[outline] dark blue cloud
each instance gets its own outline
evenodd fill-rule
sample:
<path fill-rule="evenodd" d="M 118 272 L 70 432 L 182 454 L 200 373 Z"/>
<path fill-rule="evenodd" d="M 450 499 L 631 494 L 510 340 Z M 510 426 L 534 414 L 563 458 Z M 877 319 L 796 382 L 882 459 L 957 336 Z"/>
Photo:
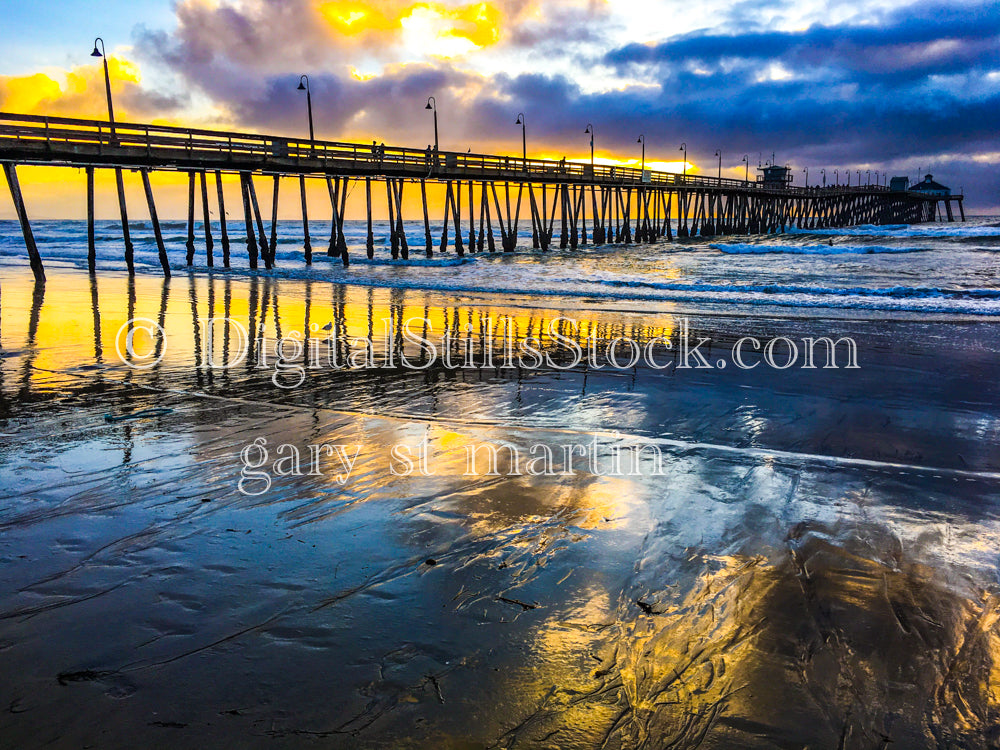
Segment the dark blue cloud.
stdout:
<path fill-rule="evenodd" d="M 908 80 L 972 69 L 982 70 L 995 66 L 1000 59 L 997 42 L 1000 38 L 1000 7 L 995 4 L 972 6 L 932 6 L 917 4 L 896 11 L 872 25 L 835 27 L 816 25 L 799 32 L 753 31 L 747 33 L 717 34 L 701 32 L 671 38 L 654 45 L 630 44 L 607 53 L 603 61 L 623 72 L 634 73 L 637 68 L 648 68 L 662 75 L 695 64 L 712 68 L 742 63 L 754 67 L 780 60 L 792 72 L 820 71 L 829 80 Z"/>

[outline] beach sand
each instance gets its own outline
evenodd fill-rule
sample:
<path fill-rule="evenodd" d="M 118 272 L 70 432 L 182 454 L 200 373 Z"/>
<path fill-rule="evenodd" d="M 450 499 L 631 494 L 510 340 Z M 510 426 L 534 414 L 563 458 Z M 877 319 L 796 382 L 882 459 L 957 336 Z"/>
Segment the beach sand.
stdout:
<path fill-rule="evenodd" d="M 991 322 L 687 314 L 671 303 L 592 304 L 560 298 L 347 287 L 317 281 L 177 274 L 170 280 L 50 268 L 44 289 L 20 269 L 5 269 L 0 291 L 0 745 L 13 748 L 340 747 L 502 748 L 815 747 L 994 747 L 1000 740 L 998 590 L 1000 451 L 1000 333 Z M 859 368 L 666 368 L 404 368 L 307 370 L 299 387 L 279 388 L 294 372 L 254 366 L 258 351 L 232 367 L 210 369 L 199 319 L 213 313 L 275 338 L 297 331 L 381 340 L 384 322 L 426 317 L 430 332 L 508 319 L 519 337 L 543 331 L 558 318 L 567 337 L 674 341 L 682 329 L 711 340 L 708 361 L 723 360 L 739 338 L 850 336 L 857 342 Z M 158 322 L 166 332 L 155 367 L 128 367 L 114 350 L 130 317 Z M 242 450 L 266 439 L 270 486 L 260 494 L 241 493 Z M 241 345 L 234 325 L 217 329 L 211 354 L 221 363 L 236 360 Z M 522 469 L 538 445 L 553 451 L 560 475 L 534 477 Z M 502 445 L 497 468 L 468 464 L 467 448 Z M 297 447 L 300 475 L 280 475 L 274 463 L 281 445 Z M 308 445 L 342 446 L 352 465 L 325 453 L 314 468 Z M 614 455 L 648 445 L 640 464 L 613 470 Z M 539 345 L 560 366 L 569 352 L 547 336 Z M 560 459 L 567 444 L 592 451 L 568 465 Z M 393 459 L 392 446 L 403 446 L 414 467 Z M 251 474 L 243 488 L 255 493 L 265 482 Z M 424 444 L 427 476 L 416 460 Z"/>

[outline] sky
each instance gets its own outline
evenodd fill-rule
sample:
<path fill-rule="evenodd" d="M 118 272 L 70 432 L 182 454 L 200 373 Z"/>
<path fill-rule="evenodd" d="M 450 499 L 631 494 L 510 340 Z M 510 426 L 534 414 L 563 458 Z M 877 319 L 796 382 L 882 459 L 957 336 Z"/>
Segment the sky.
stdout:
<path fill-rule="evenodd" d="M 917 176 L 930 171 L 939 182 L 964 191 L 972 211 L 1000 212 L 1000 5 L 995 3 L 882 0 L 830 3 L 808 0 L 537 0 L 417 0 L 109 0 L 77 2 L 39 0 L 8 4 L 0 34 L 0 111 L 86 117 L 106 117 L 100 61 L 89 56 L 96 35 L 107 41 L 117 119 L 284 134 L 307 133 L 305 97 L 296 87 L 301 73 L 310 77 L 317 138 L 424 147 L 433 141 L 433 122 L 424 105 L 433 94 L 439 110 L 441 149 L 519 154 L 521 133 L 515 117 L 524 112 L 530 155 L 589 160 L 588 124 L 593 124 L 597 160 L 633 164 L 640 159 L 639 135 L 645 136 L 647 164 L 680 172 L 686 142 L 690 172 L 716 174 L 721 150 L 723 176 L 740 177 L 770 158 L 793 167 L 796 184 L 829 182 L 878 174 Z M 26 196 L 48 201 L 42 214 L 57 212 L 59 193 L 75 183 L 40 176 L 35 170 L 24 177 Z M 8 201 L 0 200 L 0 217 L 13 215 Z"/>

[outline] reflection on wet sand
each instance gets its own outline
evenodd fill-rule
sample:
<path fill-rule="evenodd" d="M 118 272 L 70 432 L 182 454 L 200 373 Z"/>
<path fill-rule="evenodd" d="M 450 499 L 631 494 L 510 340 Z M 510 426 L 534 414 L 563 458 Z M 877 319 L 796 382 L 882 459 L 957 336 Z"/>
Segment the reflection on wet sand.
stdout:
<path fill-rule="evenodd" d="M 994 746 L 998 739 L 996 553 L 999 548 L 996 401 L 976 383 L 1000 381 L 978 353 L 997 350 L 995 332 L 978 328 L 949 352 L 975 361 L 976 379 L 945 381 L 925 353 L 943 345 L 915 335 L 902 347 L 861 326 L 856 335 L 879 352 L 860 373 L 671 373 L 639 365 L 628 371 L 539 368 L 321 370 L 293 390 L 275 387 L 272 369 L 258 370 L 259 338 L 297 331 L 345 354 L 356 337 L 379 342 L 378 356 L 421 353 L 401 336 L 399 321 L 422 317 L 435 332 L 473 330 L 472 354 L 483 355 L 484 326 L 508 318 L 518 335 L 537 334 L 560 316 L 580 321 L 560 336 L 677 340 L 678 321 L 670 316 L 506 306 L 494 298 L 451 300 L 423 292 L 362 290 L 311 282 L 213 278 L 132 279 L 51 273 L 46 288 L 3 282 L 0 375 L 4 421 L 0 436 L 0 673 L 0 737 L 18 746 L 300 747 L 313 741 L 336 747 L 881 747 Z M 466 448 L 485 445 L 517 447 L 587 444 L 598 434 L 597 465 L 581 458 L 570 475 L 529 476 L 501 460 L 494 471 L 469 471 Z M 240 494 L 241 449 L 257 438 L 298 448 L 301 471 L 275 474 L 269 492 Z M 139 341 L 158 363 L 146 370 L 127 367 L 111 349 L 128 319 L 157 321 L 167 337 Z M 662 448 L 665 472 L 606 472 L 617 447 L 650 441 Z M 319 443 L 356 448 L 349 481 L 338 482 L 336 464 L 310 474 L 304 457 Z M 431 473 L 393 474 L 389 446 L 428 444 Z M 755 328 L 753 321 L 701 319 L 692 324 L 718 343 Z M 199 320 L 214 314 L 228 318 L 209 342 Z M 771 321 L 768 326 L 790 335 L 804 332 L 798 321 Z M 386 351 L 384 320 L 394 321 Z M 254 334 L 242 342 L 235 321 Z"/>
<path fill-rule="evenodd" d="M 786 553 L 770 560 L 763 556 L 700 556 L 703 573 L 674 590 L 654 592 L 622 605 L 613 635 L 603 643 L 602 662 L 592 672 L 599 686 L 569 702 L 606 703 L 608 691 L 617 696 L 618 715 L 601 727 L 600 747 L 718 746 L 747 747 L 882 747 L 891 742 L 907 747 L 951 746 L 986 747 L 997 744 L 1000 703 L 995 692 L 1000 632 L 997 628 L 1000 600 L 965 580 L 952 580 L 915 558 L 885 526 L 870 524 L 801 524 L 790 530 Z M 547 722 L 519 726 L 514 734 L 527 747 L 558 726 L 563 717 L 552 714 Z"/>

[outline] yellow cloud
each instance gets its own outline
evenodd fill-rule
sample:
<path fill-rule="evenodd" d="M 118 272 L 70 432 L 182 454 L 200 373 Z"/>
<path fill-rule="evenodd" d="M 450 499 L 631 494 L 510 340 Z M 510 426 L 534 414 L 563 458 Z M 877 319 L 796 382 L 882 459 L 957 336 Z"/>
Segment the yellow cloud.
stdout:
<path fill-rule="evenodd" d="M 400 35 L 419 38 L 422 47 L 433 49 L 440 56 L 450 56 L 494 44 L 499 40 L 504 15 L 498 8 L 487 2 L 455 6 L 437 2 L 373 2 L 369 0 L 328 0 L 318 5 L 319 14 L 335 32 L 348 38 L 363 35 Z"/>
<path fill-rule="evenodd" d="M 381 4 L 381 8 L 371 3 L 336 0 L 324 2 L 319 5 L 319 11 L 322 17 L 338 32 L 345 35 L 352 36 L 365 32 L 378 31 L 384 32 L 398 29 L 400 16 L 393 12 L 391 5 L 386 13 L 386 4 Z"/>
<path fill-rule="evenodd" d="M 477 47 L 484 47 L 494 44 L 499 40 L 502 17 L 500 11 L 486 2 L 465 6 L 455 9 L 447 9 L 442 6 L 421 5 L 437 13 L 445 20 L 451 22 L 452 27 L 441 32 L 441 36 L 449 36 L 467 40 Z"/>
<path fill-rule="evenodd" d="M 33 75 L 21 76 L 6 76 L 0 77 L 0 106 L 3 110 L 21 113 L 33 113 L 38 109 L 41 102 L 56 98 L 61 94 L 61 88 L 57 82 L 45 74 L 38 73 Z"/>
<path fill-rule="evenodd" d="M 0 110 L 21 114 L 38 114 L 42 115 L 107 119 L 107 109 L 102 63 L 98 61 L 93 64 L 74 68 L 61 74 L 38 73 L 24 76 L 0 76 Z M 134 63 L 116 56 L 108 59 L 109 75 L 113 96 L 120 96 L 129 90 L 137 88 L 141 82 L 140 70 Z M 119 105 L 116 109 L 116 117 L 125 117 L 126 111 Z"/>
<path fill-rule="evenodd" d="M 363 73 L 353 66 L 349 66 L 349 72 L 352 78 L 358 81 L 367 81 L 376 78 L 376 73 Z"/>

